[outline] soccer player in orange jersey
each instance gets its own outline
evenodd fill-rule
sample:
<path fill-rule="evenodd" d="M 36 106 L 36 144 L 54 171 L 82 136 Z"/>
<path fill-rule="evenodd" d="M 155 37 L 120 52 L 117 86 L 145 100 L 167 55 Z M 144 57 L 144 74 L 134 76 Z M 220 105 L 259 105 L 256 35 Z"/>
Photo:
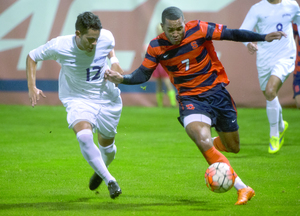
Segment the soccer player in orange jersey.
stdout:
<path fill-rule="evenodd" d="M 297 53 L 296 57 L 295 68 L 293 76 L 293 86 L 294 96 L 293 96 L 295 100 L 297 108 L 300 109 L 300 42 L 299 37 L 298 26 L 295 24 L 293 24 L 294 35 L 295 37 L 297 48 Z"/>
<path fill-rule="evenodd" d="M 105 74 L 105 78 L 115 83 L 132 84 L 139 84 L 147 81 L 156 67 L 160 63 L 167 72 L 171 81 L 176 88 L 178 93 L 177 98 L 179 105 L 180 115 L 179 120 L 182 124 L 190 138 L 194 141 L 208 163 L 224 162 L 230 166 L 228 159 L 219 151 L 224 151 L 238 153 L 240 149 L 240 144 L 237 120 L 237 113 L 235 104 L 231 96 L 225 88 L 229 82 L 223 66 L 217 56 L 212 41 L 213 40 L 252 41 L 272 41 L 286 35 L 282 32 L 275 32 L 264 35 L 245 30 L 232 29 L 228 29 L 223 25 L 196 20 L 185 23 L 184 17 L 182 11 L 176 7 L 167 7 L 162 14 L 162 28 L 164 32 L 152 40 L 149 44 L 145 58 L 141 66 L 132 73 L 124 76 L 112 70 L 107 70 Z M 246 204 L 255 194 L 254 190 L 250 187 L 245 185 L 239 177 L 237 177 L 234 186 L 238 192 L 238 198 L 236 205 Z M 211 136 L 211 127 L 215 127 L 219 136 L 213 140 Z"/>
<path fill-rule="evenodd" d="M 170 104 L 172 107 L 176 107 L 176 93 L 172 84 L 169 79 L 168 75 L 164 69 L 159 63 L 158 65 L 154 71 L 153 72 L 152 76 L 156 81 L 156 92 L 157 106 L 159 107 L 163 107 L 163 96 L 164 98 L 163 83 L 164 83 L 166 88 L 167 92 L 166 92 L 168 96 Z M 159 24 L 156 29 L 157 35 L 161 34 L 163 31 L 160 24 Z M 146 45 L 145 50 L 147 47 Z"/>

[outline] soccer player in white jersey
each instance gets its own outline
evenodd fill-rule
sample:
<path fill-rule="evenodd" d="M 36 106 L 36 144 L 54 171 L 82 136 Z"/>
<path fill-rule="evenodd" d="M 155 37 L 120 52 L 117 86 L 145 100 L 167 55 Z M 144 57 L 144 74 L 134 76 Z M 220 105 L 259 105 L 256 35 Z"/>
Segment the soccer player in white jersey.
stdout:
<path fill-rule="evenodd" d="M 60 36 L 33 50 L 28 54 L 26 71 L 28 83 L 29 97 L 32 106 L 34 107 L 41 96 L 45 97 L 44 92 L 36 87 L 36 65 L 38 61 L 51 60 L 56 60 L 61 66 L 59 77 L 59 97 L 61 101 L 66 108 L 69 127 L 75 132 L 82 154 L 94 171 L 94 175 L 91 177 L 89 186 L 91 190 L 95 190 L 103 180 L 108 187 L 111 199 L 118 197 L 122 192 L 116 180 L 110 173 L 107 168 L 115 157 L 116 151 L 116 147 L 114 139 L 122 108 L 122 101 L 120 95 L 120 90 L 112 83 L 103 79 L 104 73 L 108 66 L 106 60 L 107 56 L 110 60 L 111 66 L 120 73 L 123 73 L 114 52 L 115 41 L 111 32 L 102 28 L 101 22 L 97 16 L 90 12 L 85 12 L 77 16 L 75 35 Z M 95 145 L 93 140 L 93 132 L 97 132 L 99 148 Z"/>
<path fill-rule="evenodd" d="M 251 54 L 257 53 L 257 61 L 256 61 L 260 86 L 261 89 L 266 99 L 266 110 L 270 126 L 270 132 L 269 153 L 277 153 L 284 143 L 284 134 L 288 127 L 288 123 L 282 119 L 282 108 L 278 99 L 278 92 L 283 83 L 293 71 L 295 67 L 296 48 L 293 34 L 292 21 L 300 25 L 300 15 L 299 6 L 297 2 L 293 0 L 263 0 L 252 6 L 240 28 L 241 29 L 251 30 L 255 29 L 259 33 L 265 34 L 266 33 L 276 31 L 282 31 L 286 33 L 288 37 L 268 43 L 264 42 L 250 43 L 245 43 L 248 49 Z"/>

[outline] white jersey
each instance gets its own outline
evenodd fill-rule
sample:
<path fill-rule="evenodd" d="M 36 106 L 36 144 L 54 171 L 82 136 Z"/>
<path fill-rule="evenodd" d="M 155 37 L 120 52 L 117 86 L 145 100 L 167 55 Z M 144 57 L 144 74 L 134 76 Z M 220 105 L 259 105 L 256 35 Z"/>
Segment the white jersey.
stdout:
<path fill-rule="evenodd" d="M 296 48 L 294 39 L 293 34 L 292 22 L 294 22 L 298 25 L 300 25 L 300 14 L 299 7 L 298 3 L 294 0 L 282 0 L 282 2 L 277 4 L 270 4 L 267 0 L 263 0 L 258 3 L 252 6 L 247 15 L 240 29 L 252 30 L 255 29 L 259 33 L 263 34 L 267 34 L 276 31 L 282 31 L 287 34 L 287 38 L 283 37 L 279 40 L 275 40 L 271 42 L 257 42 L 258 49 L 257 54 L 257 59 L 256 63 L 258 68 L 263 69 L 270 67 L 270 65 L 274 65 L 278 60 L 284 58 L 291 59 L 295 60 L 296 54 Z"/>
<path fill-rule="evenodd" d="M 98 101 L 113 101 L 120 97 L 120 90 L 111 82 L 103 80 L 105 71 L 108 67 L 106 58 L 109 53 L 115 46 L 115 41 L 111 32 L 102 28 L 100 34 L 96 47 L 93 52 L 89 53 L 78 48 L 75 39 L 75 35 L 60 36 L 51 40 L 45 44 L 31 51 L 28 55 L 36 62 L 46 60 L 56 60 L 61 66 L 59 77 L 59 97 L 62 102 L 67 99 L 76 98 L 90 99 Z"/>

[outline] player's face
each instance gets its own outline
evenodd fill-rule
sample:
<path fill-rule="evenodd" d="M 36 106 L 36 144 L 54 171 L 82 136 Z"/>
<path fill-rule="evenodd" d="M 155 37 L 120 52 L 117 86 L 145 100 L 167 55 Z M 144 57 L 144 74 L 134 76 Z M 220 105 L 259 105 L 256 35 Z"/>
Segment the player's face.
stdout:
<path fill-rule="evenodd" d="M 184 21 L 181 16 L 181 18 L 177 20 L 170 20 L 166 19 L 165 22 L 165 24 L 162 24 L 162 27 L 169 41 L 174 45 L 178 45 L 183 40 L 185 33 L 185 25 Z"/>
<path fill-rule="evenodd" d="M 87 33 L 83 34 L 81 34 L 81 32 L 77 30 L 76 33 L 76 40 L 78 48 L 85 51 L 90 52 L 91 52 L 95 49 L 97 42 L 98 39 L 100 35 L 100 30 L 98 30 L 88 29 Z"/>

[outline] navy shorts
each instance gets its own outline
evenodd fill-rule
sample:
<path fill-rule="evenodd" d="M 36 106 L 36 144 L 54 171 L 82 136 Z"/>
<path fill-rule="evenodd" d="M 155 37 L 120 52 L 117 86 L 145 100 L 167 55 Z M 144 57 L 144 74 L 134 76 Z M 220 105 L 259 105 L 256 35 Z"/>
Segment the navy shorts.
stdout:
<path fill-rule="evenodd" d="M 293 98 L 294 98 L 298 95 L 300 95 L 300 73 L 298 70 L 295 74 L 294 72 L 293 86 L 294 94 Z"/>
<path fill-rule="evenodd" d="M 211 127 L 215 127 L 218 132 L 232 132 L 236 131 L 240 128 L 237 123 L 237 112 L 235 103 L 232 98 L 228 91 L 223 87 L 221 89 L 210 95 L 205 97 L 199 97 L 198 95 L 192 96 L 178 96 L 177 98 L 179 105 L 180 117 L 178 118 L 179 122 L 183 125 L 183 119 L 187 116 L 193 114 L 202 114 L 210 118 L 212 123 Z"/>

